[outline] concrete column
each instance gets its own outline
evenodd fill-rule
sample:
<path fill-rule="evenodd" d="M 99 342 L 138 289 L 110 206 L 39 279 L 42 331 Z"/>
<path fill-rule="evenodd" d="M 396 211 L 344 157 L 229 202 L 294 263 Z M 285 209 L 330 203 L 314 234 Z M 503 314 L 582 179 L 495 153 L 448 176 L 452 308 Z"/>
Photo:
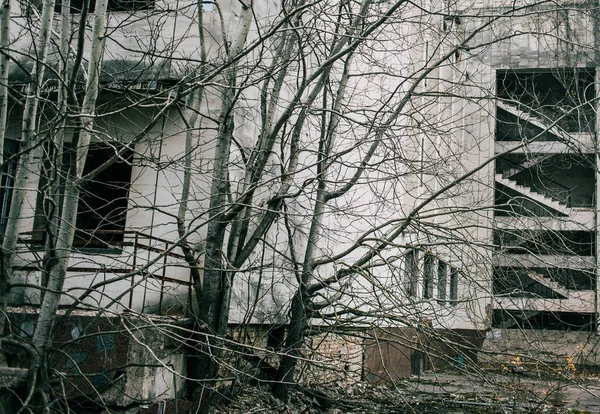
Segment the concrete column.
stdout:
<path fill-rule="evenodd" d="M 596 312 L 596 333 L 600 335 L 600 298 L 598 293 L 600 284 L 600 264 L 598 260 L 600 256 L 600 244 L 597 237 L 600 233 L 600 148 L 600 65 L 599 58 L 596 56 L 595 81 L 595 94 L 596 98 L 595 107 L 596 111 L 595 128 L 595 163 L 596 173 L 595 196 L 595 222 L 596 244 L 595 260 L 596 286 L 595 292 Z M 595 25 L 596 38 L 598 37 L 598 24 L 596 20 Z M 600 45 L 597 39 L 596 40 L 596 49 Z M 598 48 L 595 53 L 599 55 Z"/>
<path fill-rule="evenodd" d="M 595 70 L 595 95 L 596 99 L 595 106 L 596 117 L 595 122 L 595 131 L 594 144 L 596 173 L 595 200 L 595 222 L 596 244 L 596 260 L 595 264 L 596 280 L 595 298 L 596 304 L 596 333 L 600 334 L 600 300 L 598 296 L 598 289 L 600 285 L 600 271 L 598 259 L 600 251 L 598 240 L 598 236 L 600 228 L 599 212 L 600 202 L 600 175 L 599 171 L 600 165 L 599 140 L 600 116 L 600 48 L 600 12 L 597 10 L 600 5 L 600 0 L 597 0 L 595 10 L 593 14 L 593 22 L 594 44 L 595 48 L 594 52 Z"/>

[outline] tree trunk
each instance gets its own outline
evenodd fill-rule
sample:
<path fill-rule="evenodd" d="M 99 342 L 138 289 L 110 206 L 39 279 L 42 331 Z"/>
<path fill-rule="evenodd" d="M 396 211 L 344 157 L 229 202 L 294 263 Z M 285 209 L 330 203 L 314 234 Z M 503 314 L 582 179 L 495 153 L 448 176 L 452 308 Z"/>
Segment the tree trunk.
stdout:
<path fill-rule="evenodd" d="M 8 108 L 8 76 L 9 60 L 8 49 L 10 42 L 10 0 L 3 0 L 0 11 L 0 47 L 2 50 L 0 52 L 0 162 L 3 168 L 0 171 L 0 178 L 6 169 L 4 155 L 4 145 Z M 0 337 L 2 337 L 4 332 L 6 310 L 10 286 L 9 271 L 4 271 L 2 263 L 5 259 L 0 251 L 0 304 L 2 315 L 0 315 Z M 5 354 L 0 349 L 0 366 L 6 365 Z"/>
<path fill-rule="evenodd" d="M 42 231 L 45 236 L 45 252 L 43 260 L 41 282 L 45 286 L 49 278 L 49 272 L 56 259 L 56 241 L 59 225 L 61 175 L 63 168 L 63 153 L 67 123 L 67 116 L 62 116 L 59 125 L 55 126 L 56 130 L 51 141 L 45 142 L 43 158 L 44 162 L 41 173 L 46 179 L 47 185 L 45 189 L 41 189 L 44 198 L 43 203 L 44 227 Z M 62 0 L 61 11 L 60 54 L 62 58 L 60 62 L 60 73 L 62 78 L 57 96 L 58 114 L 69 114 L 70 97 L 68 88 L 69 76 L 69 48 L 70 26 L 69 18 L 70 0 Z M 42 299 L 45 292 L 41 291 Z"/>
<path fill-rule="evenodd" d="M 225 211 L 229 186 L 229 161 L 234 123 L 234 108 L 237 97 L 236 81 L 237 71 L 234 65 L 225 75 L 226 85 L 221 96 L 221 104 L 212 178 L 209 208 L 211 214 L 206 236 L 205 255 L 202 289 L 198 318 L 206 330 L 203 355 L 198 364 L 193 370 L 204 381 L 201 390 L 197 390 L 201 396 L 194 399 L 198 401 L 198 412 L 203 413 L 207 412 L 211 402 L 212 393 L 220 366 L 221 344 L 220 338 L 224 338 L 228 319 L 228 311 L 222 312 L 222 305 L 230 293 L 231 285 L 228 281 L 229 276 L 223 258 L 225 247 L 225 234 L 227 223 L 222 220 L 222 215 Z M 250 6 L 242 3 L 239 30 L 228 51 L 228 59 L 233 59 L 243 50 L 252 22 L 253 13 Z"/>
<path fill-rule="evenodd" d="M 3 0 L 0 12 L 0 48 L 2 49 L 0 55 L 0 156 L 3 156 L 4 150 L 4 143 L 6 131 L 6 127 L 8 108 L 8 82 L 9 60 L 9 53 L 8 48 L 10 44 L 10 25 L 11 21 L 10 16 L 10 0 Z"/>
<path fill-rule="evenodd" d="M 81 121 L 79 131 L 75 132 L 73 140 L 76 146 L 65 185 L 64 201 L 63 208 L 56 246 L 56 259 L 50 271 L 46 293 L 41 304 L 40 312 L 31 343 L 40 351 L 44 362 L 47 349 L 51 344 L 53 327 L 61 297 L 69 259 L 75 234 L 80 182 L 83 172 L 91 139 L 97 97 L 99 90 L 99 79 L 101 70 L 106 20 L 106 13 L 108 0 L 100 0 L 96 5 L 92 36 L 92 42 L 88 68 L 88 79 L 86 85 L 86 91 L 81 111 Z M 45 390 L 48 384 L 42 383 L 41 390 Z"/>
<path fill-rule="evenodd" d="M 183 113 L 182 116 L 187 128 L 186 135 L 184 161 L 184 176 L 182 186 L 182 194 L 180 198 L 177 219 L 178 236 L 183 240 L 181 248 L 182 248 L 186 262 L 190 268 L 192 282 L 197 298 L 202 298 L 202 282 L 200 273 L 193 250 L 184 239 L 186 232 L 185 223 L 188 210 L 189 195 L 192 173 L 192 162 L 193 138 L 199 135 L 198 129 L 200 121 L 199 114 L 204 93 L 204 87 L 201 86 L 198 90 L 191 92 L 189 100 L 189 119 L 187 122 Z M 207 59 L 204 32 L 204 26 L 202 8 L 202 3 L 198 1 L 197 5 L 198 11 L 198 33 L 200 44 L 200 67 L 198 73 L 198 78 L 202 79 L 205 72 L 205 67 Z"/>
<path fill-rule="evenodd" d="M 17 244 L 22 208 L 26 194 L 26 188 L 30 173 L 30 166 L 33 154 L 33 148 L 36 144 L 37 114 L 41 88 L 44 76 L 52 21 L 55 4 L 54 0 L 44 0 L 39 34 L 36 40 L 36 59 L 34 63 L 32 77 L 33 81 L 28 84 L 27 93 L 23 114 L 21 144 L 20 150 L 21 154 L 19 158 L 13 186 L 12 198 L 2 248 L 2 267 L 1 271 L 4 279 L 9 280 L 11 275 L 13 262 Z"/>

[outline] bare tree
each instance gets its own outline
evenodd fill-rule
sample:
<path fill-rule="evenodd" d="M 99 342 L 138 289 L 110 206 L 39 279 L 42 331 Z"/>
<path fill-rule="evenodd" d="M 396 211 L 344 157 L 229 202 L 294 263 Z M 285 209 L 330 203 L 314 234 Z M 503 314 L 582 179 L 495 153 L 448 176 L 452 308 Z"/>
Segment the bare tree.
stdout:
<path fill-rule="evenodd" d="M 53 346 L 53 329 L 61 304 L 93 310 L 98 317 L 125 309 L 142 314 L 157 310 L 162 313 L 167 297 L 196 321 L 192 330 L 176 338 L 190 348 L 187 378 L 194 389 L 199 411 L 207 412 L 221 373 L 239 366 L 229 362 L 229 350 L 258 367 L 271 383 L 273 394 L 285 401 L 304 358 L 312 328 L 319 333 L 349 327 L 360 330 L 410 328 L 418 337 L 454 346 L 454 339 L 438 333 L 456 326 L 477 330 L 529 320 L 518 295 L 501 296 L 520 289 L 528 294 L 540 294 L 540 306 L 549 306 L 564 292 L 557 284 L 560 276 L 535 273 L 537 268 L 550 268 L 548 251 L 595 257 L 578 243 L 591 245 L 588 224 L 586 234 L 566 234 L 554 220 L 572 223 L 580 219 L 572 217 L 568 199 L 576 195 L 587 199 L 579 207 L 596 206 L 588 192 L 564 189 L 548 178 L 551 156 L 536 146 L 541 142 L 559 141 L 588 172 L 595 170 L 590 150 L 581 150 L 581 134 L 591 132 L 595 96 L 593 75 L 580 69 L 553 71 L 552 88 L 538 74 L 497 69 L 489 51 L 523 38 L 577 44 L 592 52 L 595 46 L 556 23 L 545 36 L 534 25 L 553 17 L 558 9 L 543 2 L 491 11 L 484 8 L 428 5 L 420 7 L 406 2 L 286 2 L 274 6 L 241 2 L 227 7 L 221 3 L 184 2 L 172 7 L 159 1 L 126 7 L 119 2 L 44 2 L 40 9 L 28 4 L 21 17 L 10 18 L 10 3 L 5 2 L 0 19 L 0 138 L 6 155 L 15 120 L 22 123 L 19 150 L 4 156 L 5 185 L 11 188 L 10 207 L 5 212 L 0 293 L 5 315 L 8 302 L 22 288 L 21 301 L 40 305 L 34 330 L 28 339 L 3 338 L 3 347 L 20 347 L 30 354 L 28 393 L 22 407 L 47 412 L 57 406 L 51 384 L 50 355 L 59 353 Z M 268 363 L 231 335 L 230 324 L 285 326 L 282 346 Z M 544 257 L 547 265 L 501 262 L 517 250 Z M 9 64 L 27 72 L 24 87 L 9 76 Z M 39 282 L 19 281 L 22 269 L 39 275 Z M 574 10 L 576 18 L 594 20 L 586 10 Z M 522 220 L 529 228 L 510 228 L 509 220 Z M 576 67 L 580 61 L 560 60 L 560 67 Z M 544 189 L 550 201 L 524 187 Z M 423 346 L 400 339 L 420 353 Z M 14 178 L 8 167 L 18 160 Z M 567 271 L 580 282 L 587 277 Z"/>

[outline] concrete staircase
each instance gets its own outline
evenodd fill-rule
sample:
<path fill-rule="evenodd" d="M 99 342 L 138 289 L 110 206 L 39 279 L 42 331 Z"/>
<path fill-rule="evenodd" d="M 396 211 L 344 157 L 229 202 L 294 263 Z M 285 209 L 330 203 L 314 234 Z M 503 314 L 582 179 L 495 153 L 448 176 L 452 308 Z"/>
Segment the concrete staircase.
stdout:
<path fill-rule="evenodd" d="M 503 320 L 499 325 L 498 328 L 507 329 L 517 325 L 520 321 L 524 321 L 534 316 L 541 312 L 536 310 L 523 310 L 520 314 L 516 314 L 513 318 Z"/>
<path fill-rule="evenodd" d="M 536 282 L 551 290 L 558 295 L 562 299 L 566 299 L 569 295 L 569 291 L 564 287 L 550 278 L 544 276 L 540 274 L 534 272 L 530 270 L 527 270 L 527 277 Z"/>
<path fill-rule="evenodd" d="M 553 156 L 553 154 L 538 154 L 526 160 L 522 163 L 506 171 L 501 172 L 504 178 L 510 178 L 515 175 L 536 165 Z"/>
<path fill-rule="evenodd" d="M 501 109 L 515 116 L 519 119 L 544 130 L 565 142 L 569 142 L 572 140 L 570 134 L 556 126 L 549 127 L 553 122 L 544 120 L 532 113 L 523 111 L 507 103 L 498 101 L 497 108 Z"/>
<path fill-rule="evenodd" d="M 567 216 L 570 214 L 570 210 L 565 204 L 539 193 L 532 191 L 530 188 L 520 185 L 516 182 L 505 177 L 501 174 L 495 174 L 495 181 L 500 184 L 517 192 L 523 196 L 542 206 Z"/>
<path fill-rule="evenodd" d="M 554 299 L 530 297 L 515 297 L 503 296 L 494 298 L 494 308 L 513 311 L 518 311 L 522 313 L 537 312 L 543 311 L 550 312 L 594 313 L 596 310 L 596 305 L 595 301 L 596 295 L 596 291 L 592 290 L 570 290 L 568 299 Z"/>

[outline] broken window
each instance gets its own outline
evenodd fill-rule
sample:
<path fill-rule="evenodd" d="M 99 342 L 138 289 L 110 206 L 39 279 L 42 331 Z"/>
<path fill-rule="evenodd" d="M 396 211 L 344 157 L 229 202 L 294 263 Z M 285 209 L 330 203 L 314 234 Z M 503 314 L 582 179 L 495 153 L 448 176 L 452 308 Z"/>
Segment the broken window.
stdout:
<path fill-rule="evenodd" d="M 132 154 L 130 151 L 127 157 L 111 165 L 95 177 L 84 184 L 80 192 L 80 198 L 78 206 L 77 223 L 77 230 L 74 245 L 89 247 L 106 247 L 110 244 L 122 241 L 125 224 L 129 190 L 132 170 L 131 163 Z M 90 148 L 84 171 L 84 175 L 94 170 L 102 165 L 115 154 L 115 148 L 100 147 Z"/>
<path fill-rule="evenodd" d="M 424 257 L 423 282 L 423 296 L 425 299 L 429 299 L 433 297 L 434 283 L 434 273 L 435 257 L 427 253 Z"/>
<path fill-rule="evenodd" d="M 132 169 L 131 164 L 132 152 L 128 152 L 123 158 L 109 166 L 93 178 L 84 183 L 80 190 L 74 246 L 90 248 L 108 248 L 123 241 L 129 189 Z M 53 214 L 61 215 L 64 189 L 71 154 L 67 145 L 62 158 L 62 167 L 59 176 L 59 196 L 58 210 L 54 213 L 52 197 L 50 197 L 51 186 L 48 185 L 47 173 L 43 173 L 40 179 L 38 197 L 36 205 L 36 215 L 34 221 L 34 237 L 43 243 L 48 220 Z M 90 147 L 84 170 L 84 176 L 102 165 L 114 155 L 119 148 L 98 145 Z"/>

